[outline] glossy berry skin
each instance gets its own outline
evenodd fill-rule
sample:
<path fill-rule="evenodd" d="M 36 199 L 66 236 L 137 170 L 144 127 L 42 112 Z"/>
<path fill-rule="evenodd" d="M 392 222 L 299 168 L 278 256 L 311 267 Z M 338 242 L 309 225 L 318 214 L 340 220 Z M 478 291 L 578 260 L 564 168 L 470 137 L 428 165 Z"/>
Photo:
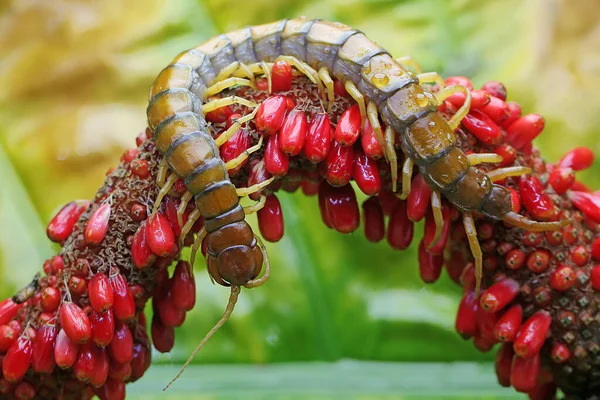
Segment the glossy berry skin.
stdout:
<path fill-rule="evenodd" d="M 313 163 L 318 163 L 324 160 L 328 155 L 331 143 L 331 127 L 328 114 L 323 113 L 314 115 L 309 124 L 306 142 L 304 148 L 304 152 L 309 161 Z"/>
<path fill-rule="evenodd" d="M 113 306 L 114 297 L 112 288 L 111 288 L 108 277 L 100 272 L 91 277 L 88 286 L 88 291 L 89 299 L 93 309 L 97 312 L 101 313 L 107 310 Z"/>
<path fill-rule="evenodd" d="M 54 357 L 57 365 L 62 369 L 66 369 L 71 367 L 75 362 L 77 358 L 79 350 L 79 345 L 71 340 L 68 336 L 65 331 L 61 329 L 58 333 L 55 344 L 54 349 Z"/>
<path fill-rule="evenodd" d="M 84 312 L 77 304 L 70 302 L 64 302 L 59 313 L 61 326 L 69 338 L 76 343 L 86 343 L 91 337 L 91 325 L 88 317 Z"/>
<path fill-rule="evenodd" d="M 12 383 L 17 382 L 23 377 L 31 365 L 32 351 L 32 343 L 30 339 L 24 336 L 20 336 L 9 349 L 4 357 L 2 365 L 2 372 L 4 377 L 7 381 Z"/>
<path fill-rule="evenodd" d="M 53 371 L 55 366 L 54 351 L 54 346 L 57 335 L 57 329 L 55 325 L 46 324 L 39 328 L 36 334 L 36 338 L 32 347 L 32 367 L 35 372 L 49 374 Z"/>
<path fill-rule="evenodd" d="M 255 118 L 256 128 L 264 135 L 272 135 L 279 131 L 283 123 L 287 109 L 287 100 L 285 96 L 272 96 L 263 101 L 260 105 Z"/>
<path fill-rule="evenodd" d="M 266 198 L 265 206 L 257 212 L 258 223 L 261 234 L 265 240 L 272 242 L 277 242 L 284 236 L 284 223 L 282 209 L 279 201 L 276 195 L 272 194 Z"/>
<path fill-rule="evenodd" d="M 109 276 L 109 282 L 113 292 L 114 301 L 113 304 L 114 317 L 119 320 L 124 321 L 131 319 L 135 314 L 135 300 L 130 292 L 129 287 L 124 277 L 119 273 Z"/>

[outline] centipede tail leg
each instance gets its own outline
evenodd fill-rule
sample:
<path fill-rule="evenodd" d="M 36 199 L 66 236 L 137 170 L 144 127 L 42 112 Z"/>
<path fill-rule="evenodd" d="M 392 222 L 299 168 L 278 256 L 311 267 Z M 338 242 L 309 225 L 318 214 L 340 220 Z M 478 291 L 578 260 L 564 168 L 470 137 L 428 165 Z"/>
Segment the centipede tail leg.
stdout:
<path fill-rule="evenodd" d="M 327 91 L 327 99 L 328 101 L 327 112 L 330 113 L 332 109 L 335 98 L 334 97 L 334 83 L 326 67 L 322 67 L 318 72 L 319 77 L 325 86 Z"/>
<path fill-rule="evenodd" d="M 473 166 L 484 163 L 498 163 L 503 161 L 503 157 L 495 153 L 472 153 L 467 155 L 467 158 L 471 166 Z"/>
<path fill-rule="evenodd" d="M 443 231 L 444 223 L 443 218 L 442 207 L 441 194 L 437 191 L 432 191 L 431 198 L 431 203 L 432 211 L 435 223 L 435 232 L 434 237 L 432 241 L 429 246 L 430 247 L 434 246 L 438 242 L 442 235 Z"/>
<path fill-rule="evenodd" d="M 402 191 L 398 197 L 402 200 L 406 200 L 410 194 L 414 163 L 413 159 L 409 157 L 406 157 L 403 165 L 402 172 Z"/>
<path fill-rule="evenodd" d="M 502 168 L 490 171 L 487 173 L 488 177 L 493 181 L 491 182 L 496 182 L 512 176 L 519 176 L 532 173 L 532 169 L 528 167 L 519 166 L 510 167 Z"/>
<path fill-rule="evenodd" d="M 452 86 L 446 87 L 438 92 L 436 95 L 436 97 L 439 103 L 443 102 L 447 98 L 456 93 L 465 93 L 465 100 L 463 105 L 457 111 L 448 122 L 448 124 L 453 131 L 457 129 L 461 122 L 464 117 L 468 114 L 471 104 L 471 93 L 469 89 L 463 86 L 459 85 Z"/>
<path fill-rule="evenodd" d="M 243 163 L 251 154 L 259 150 L 262 146 L 264 136 L 260 136 L 260 138 L 257 144 L 249 148 L 233 159 L 224 164 L 228 171 L 233 169 L 237 167 Z"/>
<path fill-rule="evenodd" d="M 166 387 L 162 388 L 164 392 L 180 377 L 183 372 L 192 361 L 196 355 L 203 347 L 206 343 L 227 321 L 231 315 L 234 309 L 238 299 L 240 291 L 240 286 L 231 286 L 231 292 L 227 306 L 225 311 L 221 319 L 217 323 L 206 335 L 200 343 L 192 353 L 186 362 L 172 381 L 168 383 Z"/>
<path fill-rule="evenodd" d="M 379 120 L 379 115 L 376 104 L 370 100 L 367 106 L 367 115 L 370 124 L 376 136 L 380 146 L 384 151 L 385 160 L 389 161 L 389 156 L 383 135 L 383 134 Z"/>
<path fill-rule="evenodd" d="M 560 221 L 550 222 L 544 222 L 534 221 L 526 217 L 515 212 L 509 212 L 502 217 L 503 221 L 513 226 L 524 229 L 531 232 L 539 232 L 552 231 L 560 229 L 572 223 L 566 219 Z"/>
<path fill-rule="evenodd" d="M 178 207 L 177 212 L 177 218 L 178 224 L 181 228 L 183 225 L 183 215 L 189 203 L 193 196 L 191 192 L 187 191 L 186 191 L 181 198 L 181 201 Z"/>
<path fill-rule="evenodd" d="M 272 177 L 267 180 L 251 186 L 244 188 L 240 188 L 236 189 L 238 197 L 243 197 L 256 192 L 268 186 L 275 178 L 276 177 Z"/>
<path fill-rule="evenodd" d="M 231 126 L 217 138 L 215 139 L 215 143 L 217 147 L 221 146 L 235 134 L 242 126 L 242 124 L 253 119 L 258 111 L 258 107 L 253 110 L 253 112 L 243 116 L 233 121 Z"/>
<path fill-rule="evenodd" d="M 240 86 L 247 86 L 252 87 L 252 82 L 248 79 L 241 78 L 235 77 L 230 77 L 218 82 L 206 89 L 205 96 L 212 96 L 224 90 L 232 87 L 237 85 Z"/>
<path fill-rule="evenodd" d="M 363 127 L 367 115 L 366 111 L 366 107 L 365 98 L 352 81 L 349 80 L 345 82 L 345 88 L 349 95 L 355 100 L 359 107 Z"/>
<path fill-rule="evenodd" d="M 483 269 L 482 252 L 477 236 L 476 227 L 474 219 L 471 213 L 463 213 L 463 223 L 471 251 L 475 261 L 475 276 L 476 282 L 475 291 L 475 295 L 478 296 L 480 288 L 482 276 Z"/>
<path fill-rule="evenodd" d="M 152 216 L 155 215 L 159 208 L 163 198 L 171 189 L 174 183 L 177 181 L 178 177 L 176 174 L 172 173 L 161 188 L 154 203 L 154 204 L 152 212 Z"/>
<path fill-rule="evenodd" d="M 392 186 L 392 191 L 395 193 L 397 189 L 398 171 L 398 162 L 397 155 L 395 149 L 395 131 L 389 126 L 387 126 L 385 132 L 385 136 L 386 152 L 388 153 L 391 172 Z"/>
<path fill-rule="evenodd" d="M 397 58 L 394 60 L 401 64 L 407 67 L 411 68 L 419 74 L 423 73 L 422 72 L 422 68 L 418 62 L 411 56 L 402 56 L 404 57 Z"/>
<path fill-rule="evenodd" d="M 245 215 L 249 215 L 257 212 L 261 210 L 264 206 L 266 202 L 266 196 L 262 195 L 256 203 L 251 206 L 249 206 L 243 207 Z"/>
<path fill-rule="evenodd" d="M 255 238 L 259 246 L 262 253 L 265 266 L 265 271 L 264 275 L 260 278 L 255 279 L 248 282 L 243 286 L 246 288 L 254 288 L 262 285 L 270 279 L 271 271 L 270 264 L 267 251 L 265 246 L 263 242 L 259 237 L 255 235 Z"/>
<path fill-rule="evenodd" d="M 439 73 L 435 72 L 429 72 L 425 73 L 420 73 L 416 76 L 419 80 L 419 84 L 428 83 L 432 84 L 436 84 L 438 85 L 440 90 L 444 88 L 445 86 L 445 82 L 444 80 Z"/>
<path fill-rule="evenodd" d="M 235 96 L 231 96 L 223 98 L 214 100 L 206 103 L 202 105 L 202 110 L 204 114 L 215 110 L 219 108 L 234 104 L 238 104 L 253 108 L 257 107 L 258 104 L 254 102 L 241 97 Z"/>

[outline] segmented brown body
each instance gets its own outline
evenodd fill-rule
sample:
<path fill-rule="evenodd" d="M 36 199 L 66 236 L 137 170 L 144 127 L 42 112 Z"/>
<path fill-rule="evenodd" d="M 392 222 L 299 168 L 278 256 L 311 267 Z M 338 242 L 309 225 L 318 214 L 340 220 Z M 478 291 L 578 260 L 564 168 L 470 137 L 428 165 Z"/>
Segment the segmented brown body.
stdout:
<path fill-rule="evenodd" d="M 445 119 L 438 113 L 436 97 L 419 85 L 418 78 L 383 49 L 360 32 L 343 24 L 298 18 L 243 29 L 218 36 L 198 47 L 181 53 L 159 75 L 152 88 L 147 113 L 149 125 L 154 132 L 158 147 L 174 172 L 184 180 L 206 222 L 208 237 L 208 263 L 211 274 L 222 284 L 242 285 L 260 271 L 262 257 L 251 230 L 244 220 L 244 213 L 214 141 L 208 131 L 201 109 L 206 88 L 216 83 L 220 70 L 236 62 L 251 64 L 263 61 L 273 61 L 280 55 L 292 56 L 316 69 L 326 67 L 333 77 L 343 82 L 351 80 L 364 96 L 375 103 L 385 124 L 400 132 L 404 149 L 419 167 L 430 185 L 463 211 L 479 211 L 491 218 L 500 219 L 511 210 L 510 192 L 506 188 L 493 184 L 486 174 L 470 166 L 467 156 L 455 145 L 454 134 Z"/>

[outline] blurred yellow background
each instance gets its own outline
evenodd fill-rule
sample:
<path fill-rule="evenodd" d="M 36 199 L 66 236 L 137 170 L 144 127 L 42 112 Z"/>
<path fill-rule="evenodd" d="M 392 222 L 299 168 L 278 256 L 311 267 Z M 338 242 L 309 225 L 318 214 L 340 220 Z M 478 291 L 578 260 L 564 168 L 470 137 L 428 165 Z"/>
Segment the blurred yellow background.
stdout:
<path fill-rule="evenodd" d="M 469 76 L 477 86 L 493 78 L 506 84 L 510 100 L 521 102 L 525 112 L 536 112 L 546 116 L 546 130 L 536 142 L 547 159 L 556 160 L 567 150 L 581 144 L 600 151 L 600 13 L 600 2 L 585 0 L 461 0 L 451 1 L 437 0 L 229 1 L 222 0 L 190 1 L 144 0 L 103 1 L 11 0 L 0 6 L 0 295 L 7 296 L 28 280 L 54 250 L 45 238 L 45 225 L 60 206 L 74 198 L 90 198 L 103 181 L 105 170 L 116 164 L 123 150 L 134 145 L 134 137 L 145 127 L 145 109 L 149 87 L 156 74 L 180 51 L 194 46 L 219 33 L 247 25 L 301 15 L 339 21 L 358 28 L 395 55 L 412 55 L 428 70 Z M 315 198 L 282 194 L 287 236 L 280 243 L 268 245 L 275 266 L 273 279 L 263 288 L 245 293 L 232 321 L 197 358 L 198 363 L 336 360 L 347 358 L 394 361 L 439 361 L 491 359 L 481 355 L 453 332 L 453 317 L 461 292 L 444 277 L 441 283 L 425 288 L 417 276 L 415 248 L 402 253 L 392 251 L 386 244 L 368 244 L 360 231 L 346 237 L 327 230 L 320 221 Z M 155 361 L 179 363 L 219 316 L 226 302 L 227 291 L 209 284 L 205 274 L 197 274 L 199 295 L 197 307 L 177 334 L 176 348 L 169 356 L 156 356 Z M 598 165 L 579 177 L 594 188 L 600 185 Z"/>

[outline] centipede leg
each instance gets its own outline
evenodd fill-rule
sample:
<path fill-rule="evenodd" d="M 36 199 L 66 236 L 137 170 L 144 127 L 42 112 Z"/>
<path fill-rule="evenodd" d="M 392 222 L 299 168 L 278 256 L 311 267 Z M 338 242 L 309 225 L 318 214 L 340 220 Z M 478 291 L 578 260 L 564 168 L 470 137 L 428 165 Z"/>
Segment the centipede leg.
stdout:
<path fill-rule="evenodd" d="M 493 181 L 491 182 L 496 182 L 512 176 L 519 176 L 532 173 L 532 169 L 528 167 L 520 166 L 510 167 L 502 168 L 490 171 L 487 173 L 488 177 Z"/>
<path fill-rule="evenodd" d="M 262 195 L 260 198 L 256 203 L 251 206 L 247 206 L 243 208 L 245 215 L 250 215 L 259 211 L 263 208 L 266 202 L 266 196 Z"/>
<path fill-rule="evenodd" d="M 389 126 L 387 126 L 385 132 L 385 136 L 386 150 L 388 154 L 391 172 L 392 184 L 392 191 L 396 192 L 397 187 L 398 173 L 398 162 L 396 153 L 395 148 L 395 131 Z"/>
<path fill-rule="evenodd" d="M 432 247 L 438 242 L 442 235 L 444 225 L 442 209 L 441 194 L 437 191 L 432 191 L 431 198 L 431 202 L 430 202 L 435 223 L 435 232 L 434 237 L 428 247 Z"/>
<path fill-rule="evenodd" d="M 406 200 L 410 194 L 412 177 L 413 174 L 414 162 L 408 155 L 405 159 L 402 170 L 402 191 L 398 197 L 402 200 Z"/>
<path fill-rule="evenodd" d="M 231 286 L 231 292 L 227 306 L 225 311 L 221 319 L 217 323 L 206 335 L 201 342 L 192 353 L 188 359 L 182 367 L 176 376 L 167 385 L 162 391 L 165 391 L 180 377 L 183 372 L 192 361 L 195 356 L 202 348 L 206 343 L 218 330 L 221 327 L 225 324 L 231 315 L 234 309 L 238 299 L 240 291 L 240 286 Z"/>
<path fill-rule="evenodd" d="M 275 178 L 276 177 L 272 177 L 267 180 L 251 186 L 244 188 L 237 188 L 236 190 L 237 194 L 239 197 L 243 197 L 249 195 L 258 191 L 268 186 Z"/>
<path fill-rule="evenodd" d="M 206 103 L 202 106 L 202 110 L 204 114 L 215 110 L 222 107 L 234 104 L 238 104 L 253 108 L 257 107 L 258 104 L 254 102 L 241 97 L 235 96 L 231 96 L 223 98 L 214 100 Z"/>
<path fill-rule="evenodd" d="M 196 208 L 190 214 L 186 223 L 181 229 L 181 231 L 180 240 L 183 241 L 184 239 L 190 231 L 195 222 L 199 219 L 201 215 L 200 211 Z"/>
<path fill-rule="evenodd" d="M 572 223 L 568 220 L 564 220 L 552 222 L 544 222 L 534 221 L 524 216 L 517 213 L 511 211 L 503 216 L 502 220 L 506 223 L 516 227 L 524 229 L 531 232 L 541 232 L 557 230 Z"/>
<path fill-rule="evenodd" d="M 153 209 L 151 214 L 152 216 L 156 214 L 164 196 L 168 193 L 178 178 L 177 174 L 172 173 L 161 188 L 154 203 Z"/>
<path fill-rule="evenodd" d="M 419 74 L 423 73 L 422 72 L 422 69 L 419 63 L 411 56 L 403 56 L 405 57 L 396 58 L 395 61 L 409 68 L 411 68 Z"/>
<path fill-rule="evenodd" d="M 196 256 L 198 251 L 201 247 L 203 241 L 207 234 L 206 230 L 207 229 L 203 228 L 202 229 L 198 234 L 193 244 L 190 257 L 190 263 L 192 267 L 192 271 L 194 265 Z M 209 275 L 212 283 L 214 284 L 214 280 L 210 274 L 209 272 Z"/>
<path fill-rule="evenodd" d="M 215 139 L 215 143 L 217 147 L 221 146 L 234 135 L 241 128 L 243 123 L 252 120 L 258 111 L 258 108 L 255 108 L 252 113 L 243 116 L 235 120 L 233 120 L 231 126 L 224 132 Z"/>
<path fill-rule="evenodd" d="M 366 118 L 366 107 L 365 98 L 352 81 L 349 80 L 344 83 L 345 88 L 348 93 L 356 102 L 358 104 L 362 121 L 363 126 Z"/>
<path fill-rule="evenodd" d="M 218 82 L 206 89 L 205 94 L 206 97 L 209 97 L 221 92 L 224 90 L 237 85 L 240 86 L 252 86 L 252 82 L 250 80 L 236 77 L 231 77 Z"/>
<path fill-rule="evenodd" d="M 260 278 L 255 279 L 248 282 L 243 286 L 246 288 L 254 288 L 262 285 L 269 280 L 271 273 L 270 264 L 267 251 L 265 245 L 259 237 L 255 235 L 254 237 L 257 241 L 262 253 L 265 266 L 265 271 L 264 275 Z"/>
<path fill-rule="evenodd" d="M 425 73 L 420 73 L 416 76 L 419 80 L 419 84 L 428 83 L 432 84 L 436 84 L 438 85 L 440 90 L 444 88 L 445 86 L 445 82 L 444 80 L 439 73 L 435 72 L 429 72 Z"/>
<path fill-rule="evenodd" d="M 177 219 L 179 227 L 183 227 L 183 215 L 189 203 L 193 196 L 191 192 L 188 191 L 187 190 L 181 198 L 181 201 L 177 210 Z"/>
<path fill-rule="evenodd" d="M 272 93 L 272 79 L 271 70 L 265 61 L 261 61 L 259 64 L 267 80 L 268 88 L 268 93 Z"/>
<path fill-rule="evenodd" d="M 478 296 L 480 288 L 482 276 L 482 268 L 483 264 L 482 259 L 482 253 L 477 236 L 476 227 L 475 222 L 471 213 L 465 213 L 463 216 L 463 223 L 471 251 L 475 261 L 475 277 L 476 281 L 475 292 L 476 296 Z"/>
<path fill-rule="evenodd" d="M 498 163 L 503 161 L 503 157 L 495 153 L 472 153 L 467 155 L 467 158 L 471 166 L 477 165 L 483 163 Z"/>
<path fill-rule="evenodd" d="M 385 143 L 382 130 L 379 121 L 379 117 L 377 107 L 375 103 L 369 100 L 367 107 L 367 116 L 374 132 L 380 145 L 384 152 L 385 159 L 389 162 L 389 155 Z"/>
<path fill-rule="evenodd" d="M 262 146 L 264 136 L 261 135 L 259 140 L 257 144 L 249 148 L 233 159 L 225 163 L 225 166 L 228 171 L 233 169 L 237 167 L 243 163 L 249 156 L 251 154 L 259 150 Z"/>
<path fill-rule="evenodd" d="M 326 67 L 322 67 L 318 72 L 319 77 L 325 86 L 327 90 L 327 94 L 328 102 L 327 112 L 330 113 L 332 109 L 335 100 L 334 95 L 334 83 Z"/>
<path fill-rule="evenodd" d="M 166 176 L 169 169 L 169 166 L 166 160 L 166 158 L 162 158 L 159 163 L 159 167 L 158 169 L 156 182 L 159 187 L 165 186 L 164 185 L 166 180 Z"/>
<path fill-rule="evenodd" d="M 240 63 L 238 61 L 234 61 L 220 70 L 218 74 L 215 79 L 215 82 L 219 82 L 224 80 L 232 76 L 239 67 Z"/>
<path fill-rule="evenodd" d="M 246 78 L 250 80 L 251 82 L 251 86 L 252 88 L 256 88 L 256 79 L 254 74 L 248 65 L 240 62 L 239 65 L 238 69 L 234 72 L 233 76 L 235 77 L 242 78 Z"/>
<path fill-rule="evenodd" d="M 448 124 L 452 130 L 457 129 L 460 124 L 462 120 L 468 113 L 470 108 L 471 102 L 471 92 L 465 86 L 459 85 L 452 86 L 446 87 L 435 94 L 439 104 L 440 103 L 453 94 L 461 92 L 465 94 L 465 100 L 463 104 L 452 117 L 448 122 Z"/>
<path fill-rule="evenodd" d="M 307 64 L 303 62 L 292 56 L 280 56 L 276 59 L 279 60 L 286 61 L 308 77 L 313 83 L 317 85 L 322 98 L 325 99 L 325 90 L 316 70 L 315 70 Z"/>

